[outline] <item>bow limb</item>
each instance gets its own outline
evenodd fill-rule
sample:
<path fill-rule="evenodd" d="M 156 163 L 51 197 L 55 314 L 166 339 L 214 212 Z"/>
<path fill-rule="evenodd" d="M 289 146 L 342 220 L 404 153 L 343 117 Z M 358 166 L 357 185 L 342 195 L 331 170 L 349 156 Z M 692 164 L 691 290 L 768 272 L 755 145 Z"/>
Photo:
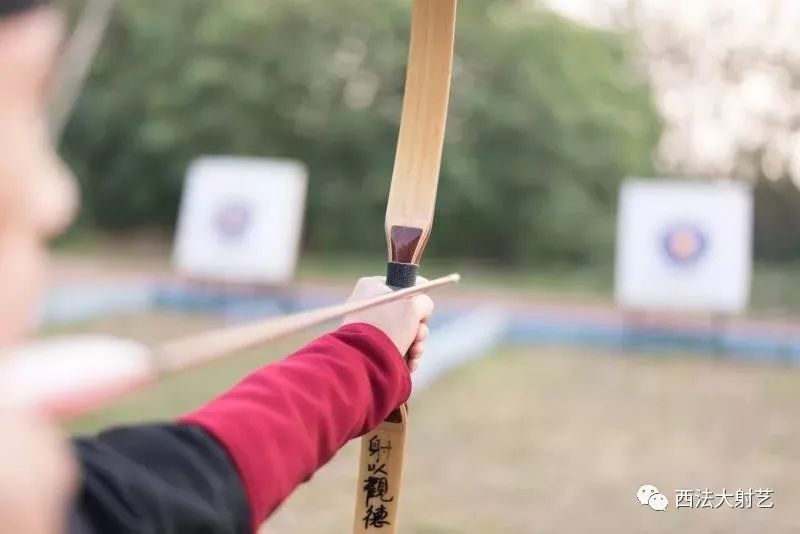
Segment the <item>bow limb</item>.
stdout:
<path fill-rule="evenodd" d="M 394 167 L 385 220 L 389 260 L 387 271 L 387 284 L 395 288 L 414 286 L 418 266 L 431 232 L 439 177 L 450 88 L 455 30 L 456 0 L 414 0 L 411 37 L 401 124 Z M 407 424 L 407 410 L 405 404 L 393 412 L 385 422 L 362 438 L 353 533 L 357 534 L 378 530 L 390 533 L 396 533 Z"/>

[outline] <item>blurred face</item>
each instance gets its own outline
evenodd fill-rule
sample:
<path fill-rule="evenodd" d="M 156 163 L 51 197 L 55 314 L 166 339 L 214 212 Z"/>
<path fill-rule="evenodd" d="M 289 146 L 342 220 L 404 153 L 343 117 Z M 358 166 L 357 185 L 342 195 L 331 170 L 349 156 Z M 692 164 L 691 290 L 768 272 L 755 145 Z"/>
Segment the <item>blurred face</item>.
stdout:
<path fill-rule="evenodd" d="M 16 16 L 0 18 L 0 308 L 2 315 L 0 322 L 0 348 L 18 341 L 33 323 L 44 281 L 45 247 L 48 239 L 63 230 L 71 219 L 77 200 L 71 177 L 57 156 L 49 138 L 46 125 L 46 102 L 47 84 L 61 36 L 61 19 L 52 9 L 36 9 Z"/>
<path fill-rule="evenodd" d="M 75 192 L 70 178 L 50 144 L 45 124 L 45 98 L 47 82 L 61 33 L 59 16 L 52 10 L 39 8 L 14 16 L 0 18 L 0 349 L 19 340 L 32 323 L 43 282 L 45 247 L 48 238 L 62 230 L 71 218 L 75 203 Z M 0 372 L 0 422 L 5 432 L 0 443 L 0 530 L 25 534 L 56 534 L 64 530 L 64 520 L 76 473 L 69 449 L 61 436 L 33 407 L 18 404 L 2 395 L 4 375 Z"/>

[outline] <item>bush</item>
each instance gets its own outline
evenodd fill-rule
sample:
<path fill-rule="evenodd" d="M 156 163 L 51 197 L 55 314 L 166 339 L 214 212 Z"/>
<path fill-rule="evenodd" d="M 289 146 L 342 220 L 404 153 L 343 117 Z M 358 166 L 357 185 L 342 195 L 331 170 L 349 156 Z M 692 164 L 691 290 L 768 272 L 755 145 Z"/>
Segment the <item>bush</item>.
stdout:
<path fill-rule="evenodd" d="M 383 243 L 382 219 L 391 174 L 402 98 L 409 18 L 409 1 L 234 0 L 209 2 L 139 0 L 120 4 L 93 73 L 65 136 L 64 151 L 83 183 L 86 223 L 107 229 L 173 225 L 186 165 L 199 154 L 223 154 L 291 157 L 306 161 L 311 175 L 305 245 L 312 251 L 376 251 Z M 461 1 L 457 38 L 457 59 L 431 255 L 492 258 L 506 262 L 587 262 L 609 259 L 612 247 L 616 193 L 623 176 L 649 172 L 651 152 L 661 129 L 649 93 L 627 57 L 625 37 L 579 26 L 543 9 L 531 9 L 507 0 Z"/>

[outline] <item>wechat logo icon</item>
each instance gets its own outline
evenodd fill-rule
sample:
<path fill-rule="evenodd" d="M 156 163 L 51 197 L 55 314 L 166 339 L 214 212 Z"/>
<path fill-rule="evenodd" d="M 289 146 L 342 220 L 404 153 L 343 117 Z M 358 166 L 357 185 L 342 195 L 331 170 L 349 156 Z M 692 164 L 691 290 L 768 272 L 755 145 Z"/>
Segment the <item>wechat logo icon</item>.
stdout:
<path fill-rule="evenodd" d="M 635 494 L 641 506 L 647 505 L 652 509 L 656 511 L 665 511 L 669 503 L 667 497 L 660 492 L 657 487 L 650 485 L 642 485 Z"/>

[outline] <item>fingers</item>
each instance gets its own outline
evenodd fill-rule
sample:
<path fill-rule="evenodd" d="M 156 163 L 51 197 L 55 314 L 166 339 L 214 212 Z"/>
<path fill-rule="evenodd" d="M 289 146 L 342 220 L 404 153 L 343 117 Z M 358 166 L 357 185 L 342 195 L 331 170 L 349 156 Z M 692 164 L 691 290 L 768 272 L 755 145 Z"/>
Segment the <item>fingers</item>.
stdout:
<path fill-rule="evenodd" d="M 422 358 L 424 350 L 424 344 L 420 343 L 416 343 L 411 346 L 408 353 L 406 361 L 408 369 L 412 373 L 416 371 Z"/>
<path fill-rule="evenodd" d="M 424 351 L 424 343 L 413 343 L 409 349 L 407 356 L 410 359 L 417 359 L 421 357 Z"/>
<path fill-rule="evenodd" d="M 426 294 L 421 294 L 412 298 L 412 304 L 414 312 L 420 323 L 424 323 L 428 321 L 432 315 L 434 310 L 434 301 Z"/>
<path fill-rule="evenodd" d="M 385 278 L 377 276 L 371 277 L 361 277 L 356 283 L 350 298 L 352 300 L 357 300 L 377 296 L 383 294 L 391 293 L 392 289 L 385 285 Z"/>
<path fill-rule="evenodd" d="M 415 371 L 424 350 L 424 345 L 430 334 L 430 330 L 427 324 L 434 311 L 434 302 L 427 294 L 421 294 L 349 315 L 343 319 L 343 324 L 358 323 L 358 322 L 370 324 L 382 330 L 394 343 L 400 353 L 406 355 L 407 365 L 410 371 Z M 385 285 L 385 277 L 366 277 L 358 280 L 350 300 L 359 300 L 391 293 L 392 289 Z M 426 278 L 418 277 L 416 282 L 421 283 L 427 282 Z"/>
<path fill-rule="evenodd" d="M 428 337 L 430 333 L 430 328 L 426 323 L 422 323 L 419 327 L 417 334 L 413 342 L 415 344 L 419 343 L 420 344 L 424 343 L 424 342 Z"/>
<path fill-rule="evenodd" d="M 430 330 L 427 324 L 421 322 L 416 336 L 412 344 L 407 353 L 407 363 L 409 371 L 413 373 L 418 368 L 419 362 L 424 352 L 424 344 L 430 334 Z"/>
<path fill-rule="evenodd" d="M 363 277 L 358 280 L 356 287 L 360 287 L 359 286 L 377 291 L 381 293 L 389 293 L 393 290 L 387 286 L 385 277 L 379 276 L 372 276 L 370 277 Z"/>

